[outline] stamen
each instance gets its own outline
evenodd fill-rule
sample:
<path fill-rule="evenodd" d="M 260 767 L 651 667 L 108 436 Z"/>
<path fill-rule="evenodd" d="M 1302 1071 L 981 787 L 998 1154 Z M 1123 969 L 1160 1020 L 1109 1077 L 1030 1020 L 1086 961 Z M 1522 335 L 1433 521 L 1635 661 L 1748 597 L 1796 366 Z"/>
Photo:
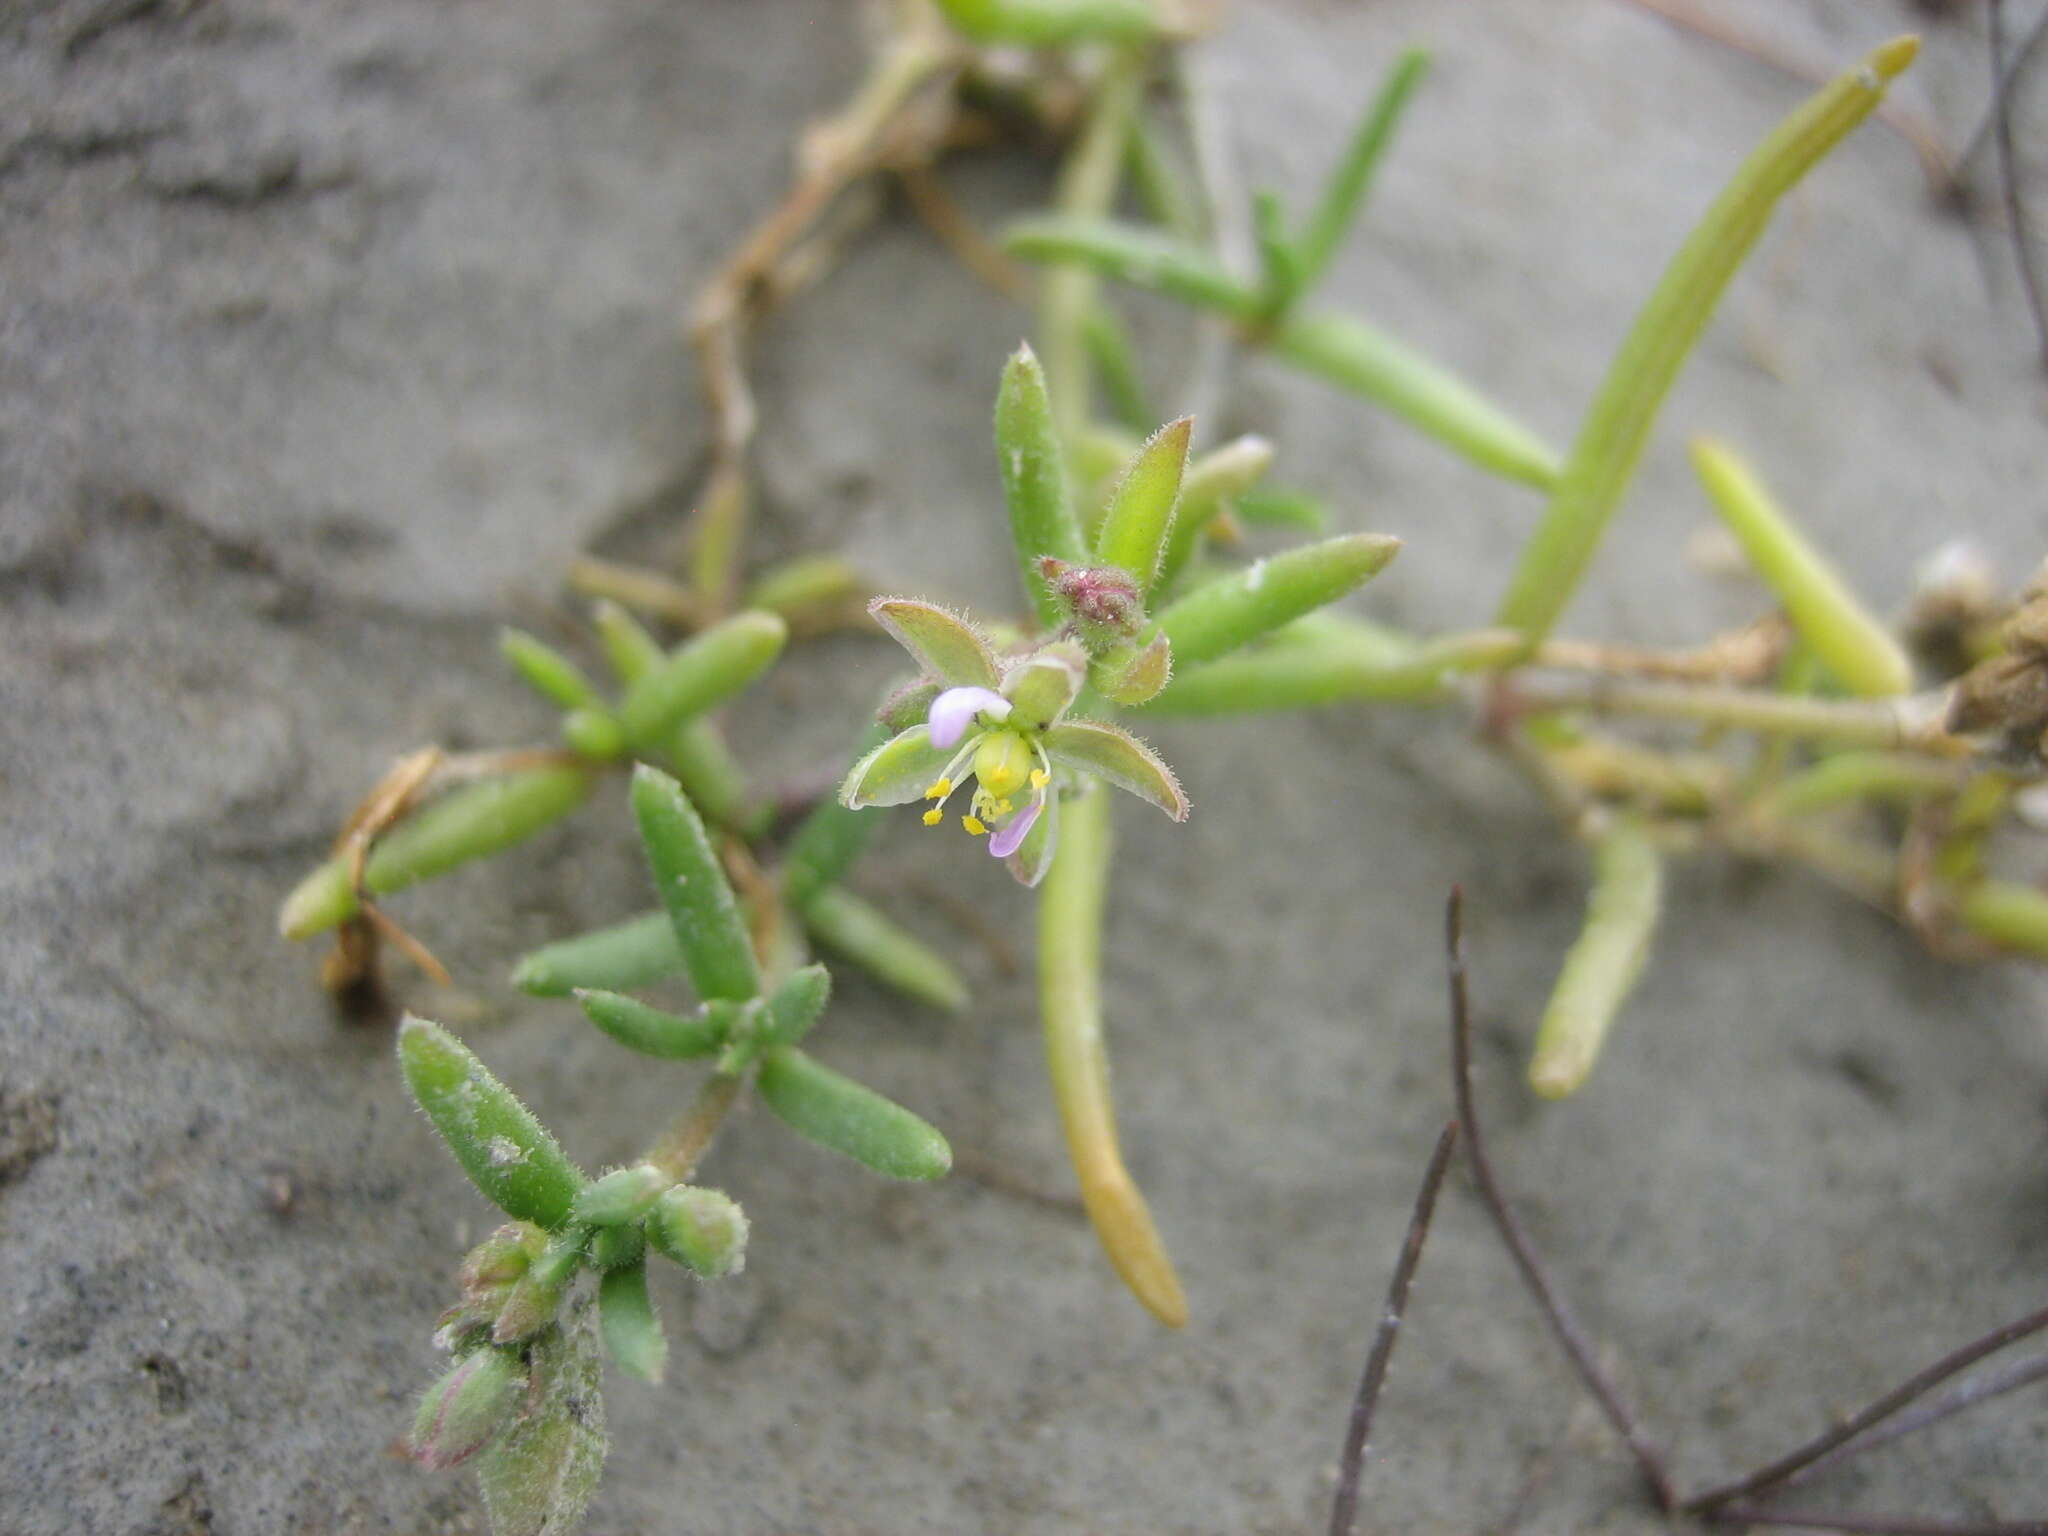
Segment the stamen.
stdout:
<path fill-rule="evenodd" d="M 949 796 L 954 786 L 950 778 L 942 776 L 933 782 L 924 793 L 926 798 L 942 801 Z"/>
<path fill-rule="evenodd" d="M 997 800 L 995 804 L 995 810 L 998 815 L 1006 816 L 1013 810 L 1013 802 L 1006 797 Z"/>
<path fill-rule="evenodd" d="M 1050 774 L 1043 768 L 1032 769 L 1029 779 L 1031 787 L 1035 790 L 1043 790 L 1049 782 Z"/>
<path fill-rule="evenodd" d="M 944 819 L 944 811 L 942 807 L 934 806 L 923 814 L 922 821 L 927 826 L 936 826 Z"/>
<path fill-rule="evenodd" d="M 972 815 L 963 815 L 961 819 L 963 826 L 968 833 L 975 836 L 982 836 L 987 834 L 988 828 L 976 817 Z"/>

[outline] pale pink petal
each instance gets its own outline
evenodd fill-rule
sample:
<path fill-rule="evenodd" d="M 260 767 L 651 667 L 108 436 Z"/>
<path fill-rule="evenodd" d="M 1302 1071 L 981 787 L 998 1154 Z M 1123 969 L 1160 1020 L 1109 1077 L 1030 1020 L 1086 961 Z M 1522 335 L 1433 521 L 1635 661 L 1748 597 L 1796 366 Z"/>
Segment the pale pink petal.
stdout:
<path fill-rule="evenodd" d="M 1010 710 L 1009 702 L 991 689 L 975 686 L 948 688 L 933 700 L 928 715 L 929 738 L 933 745 L 941 749 L 950 748 L 958 743 L 977 714 L 986 713 L 997 719 L 1006 718 Z"/>
<path fill-rule="evenodd" d="M 990 856 L 1005 859 L 1016 852 L 1044 808 L 1044 800 L 1042 796 L 1033 800 L 1007 823 L 991 835 L 988 845 Z"/>

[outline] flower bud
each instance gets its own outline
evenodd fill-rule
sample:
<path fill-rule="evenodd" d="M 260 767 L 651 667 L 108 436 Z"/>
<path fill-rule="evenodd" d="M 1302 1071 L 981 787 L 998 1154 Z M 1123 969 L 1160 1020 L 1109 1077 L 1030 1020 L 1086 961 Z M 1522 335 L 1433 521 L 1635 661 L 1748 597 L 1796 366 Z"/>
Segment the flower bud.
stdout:
<path fill-rule="evenodd" d="M 545 1232 L 530 1223 L 519 1222 L 502 1225 L 465 1257 L 457 1276 L 466 1308 L 493 1317 L 512 1287 L 525 1273 L 545 1242 Z"/>
<path fill-rule="evenodd" d="M 680 1185 L 663 1194 L 646 1224 L 647 1238 L 666 1255 L 704 1279 L 717 1279 L 736 1273 L 743 1269 L 749 1222 L 740 1206 L 720 1190 Z"/>
<path fill-rule="evenodd" d="M 436 1470 L 454 1467 L 488 1446 L 514 1414 L 527 1385 L 514 1353 L 486 1347 L 468 1354 L 427 1390 L 420 1402 L 407 1443 L 408 1453 L 423 1465 Z"/>
<path fill-rule="evenodd" d="M 1171 644 L 1163 633 L 1155 635 L 1151 642 L 1141 648 L 1133 647 L 1105 655 L 1091 671 L 1091 680 L 1106 697 L 1118 704 L 1136 706 L 1151 700 L 1165 688 L 1172 671 Z"/>
<path fill-rule="evenodd" d="M 641 1164 L 611 1171 L 580 1191 L 572 1211 L 572 1220 L 602 1227 L 624 1225 L 638 1220 L 674 1181 L 671 1176 L 651 1164 Z"/>
<path fill-rule="evenodd" d="M 1069 617 L 1091 653 L 1136 636 L 1147 620 L 1141 590 L 1133 575 L 1117 567 L 1075 567 L 1048 555 L 1039 561 L 1039 571 Z"/>

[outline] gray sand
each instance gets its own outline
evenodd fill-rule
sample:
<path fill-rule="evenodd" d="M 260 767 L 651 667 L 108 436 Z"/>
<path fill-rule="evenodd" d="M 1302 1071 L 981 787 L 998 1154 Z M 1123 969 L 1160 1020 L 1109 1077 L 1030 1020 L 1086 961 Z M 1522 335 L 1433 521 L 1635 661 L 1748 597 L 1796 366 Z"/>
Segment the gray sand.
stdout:
<path fill-rule="evenodd" d="M 403 1098 L 382 1032 L 337 1022 L 311 983 L 316 953 L 273 940 L 274 904 L 382 766 L 405 749 L 533 740 L 549 721 L 493 659 L 493 625 L 532 613 L 589 541 L 645 548 L 699 473 L 704 421 L 675 316 L 729 238 L 777 194 L 792 134 L 850 86 L 857 58 L 848 7 L 609 0 L 454 4 L 49 0 L 7 8 L 0 69 L 0 768 L 0 1297 L 0 1532 L 459 1532 L 480 1527 L 469 1479 L 421 1474 L 391 1455 L 455 1261 L 492 1218 Z M 1118 1288 L 1076 1216 L 973 1177 L 896 1190 L 743 1115 L 708 1170 L 755 1218 L 747 1275 L 715 1291 L 660 1281 L 677 1349 L 666 1388 L 614 1383 L 615 1450 L 594 1532 L 1292 1532 L 1321 1528 L 1344 1412 L 1418 1173 L 1448 1105 L 1436 932 L 1448 883 L 1470 890 L 1485 1102 L 1508 1177 L 1594 1331 L 1694 1485 L 1770 1455 L 1964 1338 L 2040 1302 L 2048 1248 L 2048 986 L 2024 966 L 1954 967 L 1810 878 L 1705 859 L 1677 870 L 1654 967 L 1586 1094 L 1539 1107 L 1518 1083 L 1533 1015 L 1576 920 L 1584 866 L 1530 790 L 1455 718 L 1351 713 L 1157 729 L 1197 806 L 1183 830 L 1133 804 L 1122 817 L 1108 979 L 1124 1133 L 1196 1309 L 1185 1335 L 1165 1337 Z M 1799 94 L 1787 80 L 1617 3 L 1340 3 L 1244 4 L 1205 57 L 1247 176 L 1302 198 L 1386 59 L 1420 40 L 1440 57 L 1330 294 L 1375 315 L 1563 442 L 1639 297 L 1724 173 Z M 1895 607 L 1930 547 L 1967 532 L 2016 580 L 2041 556 L 2043 387 L 2004 249 L 1932 207 L 1903 141 L 1869 127 L 1788 206 L 1691 365 L 1571 627 L 1585 635 L 1681 642 L 1752 612 L 1755 594 L 1690 570 L 1680 547 L 1707 514 L 1680 451 L 1705 428 L 1738 442 L 1877 604 Z M 764 333 L 761 557 L 836 543 L 889 584 L 999 612 L 1012 604 L 985 420 L 998 365 L 1028 323 L 894 214 Z M 1560 1363 L 1461 1180 L 1448 1195 L 1385 1405 L 1366 1508 L 1384 1532 L 1528 1531 L 1655 1530 L 1623 1458 Z M 395 972 L 405 1001 L 462 1027 L 589 1167 L 626 1156 L 688 1089 L 502 982 L 520 948 L 639 909 L 646 897 L 615 795 L 590 820 L 397 906 L 456 972 L 454 995 Z M 881 836 L 860 883 L 957 956 L 978 990 L 965 1018 L 936 1018 L 846 977 L 818 1049 L 925 1112 L 1010 1183 L 1068 1191 L 1027 989 L 929 899 L 936 884 L 1025 940 L 1030 906 L 963 838 L 924 836 L 906 814 Z M 1409 540 L 1362 607 L 1419 626 L 1479 621 L 1537 504 L 1318 384 L 1248 365 L 1230 427 L 1277 429 L 1281 480 L 1329 491 L 1342 521 Z M 2048 1514 L 2039 1399 L 2017 1398 L 1837 1473 L 1809 1503 L 1982 1518 Z M 843 746 L 890 650 L 848 639 L 806 649 L 738 714 L 737 737 L 765 773 L 814 777 Z M 1803 58 L 1843 61 L 1911 19 L 1904 5 L 1734 6 Z M 1982 108 L 1981 43 L 1949 23 L 1898 95 L 1958 142 Z M 1041 195 L 1043 168 L 984 160 L 947 174 L 987 222 Z M 1161 382 L 1187 350 L 1181 327 L 1159 322 Z"/>

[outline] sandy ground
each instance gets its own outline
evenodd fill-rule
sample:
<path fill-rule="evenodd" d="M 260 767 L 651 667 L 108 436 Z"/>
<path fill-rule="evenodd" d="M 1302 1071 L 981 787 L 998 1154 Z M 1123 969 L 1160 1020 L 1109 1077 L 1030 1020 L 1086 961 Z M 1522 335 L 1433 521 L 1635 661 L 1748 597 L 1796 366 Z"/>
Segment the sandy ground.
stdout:
<path fill-rule="evenodd" d="M 775 196 L 793 133 L 846 90 L 858 65 L 849 9 L 829 3 L 27 0 L 0 15 L 0 1041 L 0 1532 L 474 1531 L 473 1489 L 390 1456 L 455 1259 L 491 1219 L 402 1097 L 383 1033 L 338 1022 L 272 927 L 275 903 L 381 765 L 408 747 L 531 740 L 549 723 L 492 658 L 492 626 L 536 611 L 579 546 L 646 542 L 698 474 L 704 425 L 675 315 L 739 224 Z M 2041 1301 L 2048 1256 L 2048 985 L 2025 967 L 1955 968 L 1810 879 L 1705 860 L 1677 871 L 1655 965 L 1590 1091 L 1563 1108 L 1531 1102 L 1516 1069 L 1582 892 L 1582 859 L 1461 719 L 1345 713 L 1156 731 L 1196 801 L 1189 825 L 1124 816 L 1107 973 L 1126 1139 L 1193 1296 L 1194 1323 L 1167 1338 L 1116 1287 L 1075 1215 L 971 1177 L 895 1190 L 743 1116 L 712 1165 L 756 1222 L 747 1276 L 699 1296 L 667 1277 L 673 1380 L 610 1393 L 616 1445 L 594 1532 L 1290 1532 L 1320 1528 L 1345 1406 L 1421 1164 L 1447 1107 L 1436 923 L 1450 881 L 1471 891 L 1485 1101 L 1506 1170 L 1595 1332 L 1694 1484 L 1763 1458 L 1962 1339 Z M 1474 377 L 1561 441 L 1638 299 L 1727 168 L 1798 96 L 1788 80 L 1611 1 L 1325 4 L 1244 4 L 1203 58 L 1247 175 L 1300 197 L 1395 49 L 1431 42 L 1439 62 L 1331 291 Z M 1705 341 L 1572 624 L 1577 633 L 1681 641 L 1748 611 L 1754 596 L 1691 572 L 1680 547 L 1706 513 L 1682 461 L 1684 429 L 1739 442 L 1878 604 L 1897 605 L 1927 550 L 1965 532 L 2017 579 L 2041 554 L 2044 390 L 2004 253 L 1932 206 L 1903 141 L 1867 128 L 1793 200 Z M 888 584 L 1000 611 L 1011 603 L 985 419 L 1000 359 L 1029 324 L 894 213 L 763 336 L 762 556 L 837 544 Z M 1459 1183 L 1448 1196 L 1388 1397 L 1367 1506 L 1381 1532 L 1658 1530 Z M 399 907 L 456 971 L 454 994 L 402 977 L 406 1001 L 459 1023 L 590 1167 L 625 1156 L 687 1089 L 501 980 L 521 947 L 639 909 L 645 897 L 615 796 L 590 820 Z M 1059 1196 L 1067 1187 L 1025 983 L 949 923 L 935 886 L 1023 940 L 1029 907 L 962 839 L 919 840 L 908 817 L 882 836 L 860 883 L 957 955 L 978 989 L 965 1018 L 920 1013 L 848 978 L 818 1048 L 936 1119 L 979 1164 Z M 1328 491 L 1343 522 L 1409 540 L 1363 607 L 1398 622 L 1448 626 L 1485 615 L 1537 505 L 1321 385 L 1248 366 L 1226 423 L 1279 437 L 1283 480 Z M 1979 1518 L 2048 1514 L 2040 1403 L 2016 1398 L 1833 1476 L 1808 1502 Z M 735 722 L 764 773 L 812 776 L 840 749 L 889 649 L 847 639 L 792 658 Z M 1912 19 L 1903 5 L 1735 6 L 1799 58 L 1843 61 Z M 1900 98 L 1959 142 L 1985 96 L 1975 24 L 1941 23 Z M 1042 193 L 1044 167 L 983 161 L 950 173 L 966 205 L 991 222 Z"/>

